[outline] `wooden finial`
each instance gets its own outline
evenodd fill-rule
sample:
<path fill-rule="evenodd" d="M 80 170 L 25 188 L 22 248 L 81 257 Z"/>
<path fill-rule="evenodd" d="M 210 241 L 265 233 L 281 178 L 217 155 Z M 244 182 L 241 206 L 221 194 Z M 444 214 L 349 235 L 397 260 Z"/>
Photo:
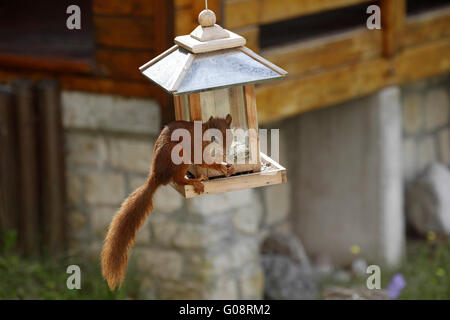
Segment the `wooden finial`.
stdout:
<path fill-rule="evenodd" d="M 214 26 L 214 25 L 216 22 L 216 17 L 215 13 L 212 10 L 206 9 L 201 12 L 200 13 L 198 18 L 199 24 L 203 27 L 209 27 Z"/>

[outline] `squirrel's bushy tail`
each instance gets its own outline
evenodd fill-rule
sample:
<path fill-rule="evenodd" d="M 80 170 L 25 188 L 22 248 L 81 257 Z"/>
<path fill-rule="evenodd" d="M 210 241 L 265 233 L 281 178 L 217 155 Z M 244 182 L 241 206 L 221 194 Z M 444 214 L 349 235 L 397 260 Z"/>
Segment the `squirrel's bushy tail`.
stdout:
<path fill-rule="evenodd" d="M 133 246 L 138 229 L 143 225 L 146 217 L 151 211 L 153 207 L 153 195 L 159 186 L 156 182 L 152 175 L 146 182 L 146 183 L 131 194 L 123 203 L 119 211 L 113 218 L 106 237 L 101 255 L 102 273 L 112 291 L 116 286 L 120 286 L 124 280 L 128 259 L 128 251 Z"/>

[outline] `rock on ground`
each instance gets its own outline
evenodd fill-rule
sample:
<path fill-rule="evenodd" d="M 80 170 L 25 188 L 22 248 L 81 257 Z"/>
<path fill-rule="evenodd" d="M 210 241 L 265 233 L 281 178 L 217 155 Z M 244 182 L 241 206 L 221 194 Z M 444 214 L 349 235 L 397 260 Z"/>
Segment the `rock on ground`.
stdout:
<path fill-rule="evenodd" d="M 262 257 L 262 264 L 264 269 L 265 279 L 265 296 L 267 299 L 282 300 L 308 300 L 317 298 L 318 292 L 317 286 L 313 279 L 311 273 L 306 271 L 291 259 L 285 256 L 270 254 L 264 254 Z"/>
<path fill-rule="evenodd" d="M 450 234 L 450 171 L 444 164 L 436 163 L 429 166 L 424 172 L 410 187 L 407 192 L 406 201 L 407 216 L 410 224 L 414 227 L 415 230 L 421 234 L 425 234 L 431 231 L 439 233 L 443 233 Z"/>
<path fill-rule="evenodd" d="M 306 271 L 308 272 L 311 271 L 311 265 L 307 255 L 301 242 L 296 236 L 292 235 L 275 232 L 270 234 L 263 242 L 261 248 L 261 252 L 264 254 L 277 254 L 285 256 L 289 258 L 296 263 Z"/>

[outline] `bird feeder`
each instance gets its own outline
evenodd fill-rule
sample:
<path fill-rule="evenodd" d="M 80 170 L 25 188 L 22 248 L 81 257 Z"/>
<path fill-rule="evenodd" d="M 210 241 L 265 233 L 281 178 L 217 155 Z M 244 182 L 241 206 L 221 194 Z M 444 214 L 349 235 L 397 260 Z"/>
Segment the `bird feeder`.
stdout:
<path fill-rule="evenodd" d="M 245 47 L 246 39 L 215 24 L 217 16 L 210 10 L 203 10 L 199 16 L 199 26 L 189 35 L 176 37 L 174 46 L 152 60 L 140 67 L 140 71 L 152 81 L 174 96 L 175 120 L 196 121 L 206 122 L 211 116 L 224 117 L 230 113 L 232 117 L 231 129 L 248 132 L 245 145 L 238 145 L 231 149 L 242 154 L 245 161 L 234 164 L 236 173 L 229 177 L 222 176 L 221 172 L 211 169 L 206 169 L 192 164 L 188 173 L 196 178 L 202 175 L 209 178 L 204 183 L 204 194 L 210 194 L 277 184 L 286 182 L 286 169 L 259 151 L 259 144 L 255 84 L 282 78 L 288 73 Z M 191 185 L 184 186 L 173 184 L 174 188 L 187 198 L 198 196 Z M 225 156 L 236 156 L 237 153 Z"/>

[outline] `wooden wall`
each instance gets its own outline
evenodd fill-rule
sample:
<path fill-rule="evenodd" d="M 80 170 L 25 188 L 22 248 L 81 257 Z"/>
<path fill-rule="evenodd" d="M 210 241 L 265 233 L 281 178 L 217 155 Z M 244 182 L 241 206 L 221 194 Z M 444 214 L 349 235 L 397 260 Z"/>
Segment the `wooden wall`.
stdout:
<path fill-rule="evenodd" d="M 40 56 L 32 56 L 25 54 L 8 54 L 0 52 L 0 81 L 8 81 L 18 78 L 29 78 L 34 80 L 50 77 L 60 79 L 63 88 L 71 90 L 78 90 L 102 93 L 110 93 L 128 96 L 155 97 L 162 101 L 166 99 L 158 88 L 150 83 L 140 73 L 137 68 L 173 44 L 173 1 L 147 0 L 92 0 L 95 51 L 91 59 L 77 59 L 61 57 L 48 58 Z"/>
<path fill-rule="evenodd" d="M 246 37 L 249 47 L 290 72 L 286 80 L 257 86 L 259 118 L 261 122 L 273 121 L 314 109 L 331 105 L 371 93 L 381 88 L 413 81 L 450 71 L 450 8 L 440 9 L 409 17 L 405 16 L 406 0 L 381 0 L 383 30 L 369 30 L 364 27 L 348 31 L 321 36 L 307 41 L 299 41 L 271 48 L 260 49 L 259 38 L 261 25 L 361 3 L 370 3 L 367 0 L 209 0 L 209 7 L 215 11 L 221 25 Z M 151 84 L 138 72 L 138 67 L 172 45 L 174 36 L 190 33 L 197 25 L 197 15 L 204 7 L 204 0 L 173 0 L 169 1 L 149 0 L 93 0 L 93 5 L 96 51 L 91 63 L 71 61 L 54 61 L 42 70 L 34 68 L 30 73 L 28 66 L 39 65 L 43 66 L 42 61 L 28 61 L 28 65 L 22 60 L 15 62 L 27 66 L 26 71 L 1 69 L 2 57 L 0 53 L 0 81 L 22 76 L 37 77 L 55 75 L 61 80 L 63 88 L 106 93 L 115 93 L 128 96 L 155 97 L 165 106 L 170 106 L 170 98 L 163 94 L 162 90 Z M 171 118 L 170 113 L 163 118 Z M 18 57 L 8 57 L 13 60 Z"/>

